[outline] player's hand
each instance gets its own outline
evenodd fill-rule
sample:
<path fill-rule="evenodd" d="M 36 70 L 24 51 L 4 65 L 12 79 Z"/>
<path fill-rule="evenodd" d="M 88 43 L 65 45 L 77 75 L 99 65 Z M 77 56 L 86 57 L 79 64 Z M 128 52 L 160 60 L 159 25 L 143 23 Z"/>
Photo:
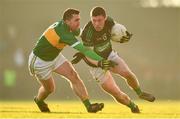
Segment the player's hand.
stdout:
<path fill-rule="evenodd" d="M 133 34 L 132 34 L 127 31 L 126 32 L 126 36 L 123 36 L 120 41 L 120 43 L 124 43 L 129 41 L 131 38 Z"/>
<path fill-rule="evenodd" d="M 82 59 L 86 56 L 85 55 L 79 52 L 74 55 L 73 56 L 73 60 L 71 62 L 72 64 L 76 64 Z"/>
<path fill-rule="evenodd" d="M 118 65 L 116 62 L 109 60 L 104 60 L 104 59 L 98 62 L 98 67 L 100 67 L 105 70 L 109 70 L 110 68 L 115 66 Z"/>

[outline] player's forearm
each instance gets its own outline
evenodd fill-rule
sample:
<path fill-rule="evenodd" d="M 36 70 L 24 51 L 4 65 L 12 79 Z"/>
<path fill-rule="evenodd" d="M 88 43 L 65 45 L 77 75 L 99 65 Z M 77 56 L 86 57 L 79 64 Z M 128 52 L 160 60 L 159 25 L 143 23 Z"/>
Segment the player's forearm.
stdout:
<path fill-rule="evenodd" d="M 86 57 L 87 60 L 93 64 L 96 64 L 94 65 L 98 66 L 98 61 L 90 59 L 91 58 Z"/>
<path fill-rule="evenodd" d="M 89 58 L 93 60 L 99 61 L 103 59 L 102 57 L 98 55 L 93 51 L 89 49 L 88 49 L 85 47 L 80 43 L 81 44 L 76 45 L 74 48 L 82 53 Z"/>
<path fill-rule="evenodd" d="M 99 61 L 103 59 L 103 58 L 98 55 L 92 50 L 89 50 L 89 49 L 83 53 L 84 55 L 93 60 Z"/>

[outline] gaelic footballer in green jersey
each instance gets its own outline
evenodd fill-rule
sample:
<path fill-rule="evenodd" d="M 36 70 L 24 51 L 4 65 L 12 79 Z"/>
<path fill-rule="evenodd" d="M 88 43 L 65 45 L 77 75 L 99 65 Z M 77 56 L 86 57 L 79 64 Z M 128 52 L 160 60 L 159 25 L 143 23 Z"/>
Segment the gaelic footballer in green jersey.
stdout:
<path fill-rule="evenodd" d="M 47 61 L 51 61 L 55 59 L 63 49 L 64 47 L 68 45 L 78 50 L 79 50 L 84 53 L 88 56 L 95 60 L 102 60 L 102 58 L 94 53 L 95 52 L 89 51 L 88 53 L 88 49 L 87 49 L 74 37 L 77 36 L 78 36 L 80 32 L 80 29 L 79 29 L 75 31 L 70 32 L 70 29 L 66 23 L 62 20 L 60 21 L 55 23 L 48 28 L 39 39 L 34 49 L 33 48 L 33 53 L 37 56 L 43 60 Z"/>
<path fill-rule="evenodd" d="M 128 95 L 127 95 L 123 92 L 122 92 L 115 82 L 111 74 L 111 72 L 117 74 L 125 79 L 126 79 L 127 83 L 137 94 L 140 98 L 148 101 L 152 102 L 156 99 L 155 98 L 154 96 L 148 93 L 142 92 L 138 80 L 136 76 L 130 69 L 124 60 L 113 50 L 112 51 L 111 36 L 111 31 L 114 25 L 116 24 L 114 20 L 110 17 L 106 16 L 106 13 L 103 7 L 94 7 L 91 11 L 91 21 L 88 22 L 85 26 L 81 35 L 82 40 L 84 45 L 87 46 L 92 47 L 95 52 L 99 55 L 106 59 L 111 60 L 119 64 L 109 70 L 112 70 L 110 71 L 104 72 L 104 71 L 96 67 L 90 69 L 90 71 L 93 77 L 100 82 L 102 89 L 103 89 L 108 93 L 113 96 L 116 101 L 125 105 L 129 107 L 133 113 L 138 113 L 140 112 L 138 106 L 134 103 L 131 100 Z M 81 56 L 81 58 L 85 60 L 85 62 L 89 62 L 86 64 L 90 64 L 91 61 L 87 61 L 89 59 L 83 57 L 78 53 L 74 55 L 75 57 L 73 61 L 79 61 L 76 59 L 81 59 L 77 56 Z M 131 38 L 130 34 L 127 33 L 125 37 L 126 38 Z M 127 41 L 125 38 L 125 42 Z M 121 43 L 123 42 L 122 40 Z"/>
<path fill-rule="evenodd" d="M 90 103 L 88 94 L 84 85 L 82 81 L 70 62 L 61 54 L 61 52 L 65 46 L 69 45 L 70 46 L 84 54 L 86 56 L 98 62 L 98 66 L 102 68 L 107 69 L 115 65 L 116 64 L 111 61 L 107 60 L 104 59 L 93 51 L 83 46 L 81 42 L 77 40 L 75 36 L 79 35 L 80 31 L 79 27 L 80 25 L 80 18 L 79 11 L 74 9 L 68 9 L 64 12 L 63 17 L 63 19 L 51 25 L 41 36 L 33 49 L 33 50 L 29 57 L 29 63 L 28 61 L 30 73 L 38 79 L 41 85 L 41 87 L 40 87 L 37 95 L 34 99 L 39 108 L 42 112 L 50 112 L 50 111 L 47 105 L 44 101 L 48 96 L 50 94 L 54 91 L 55 87 L 54 80 L 51 73 L 55 72 L 67 78 L 71 84 L 72 88 L 75 93 L 83 102 L 88 112 L 95 113 L 99 111 L 104 107 L 104 103 L 98 103 L 92 104 Z"/>
<path fill-rule="evenodd" d="M 86 46 L 93 47 L 94 51 L 99 55 L 102 56 L 102 57 L 107 59 L 112 50 L 112 46 L 110 38 L 111 38 L 111 29 L 115 23 L 112 18 L 108 17 L 107 16 L 107 20 L 105 22 L 104 28 L 100 31 L 96 31 L 94 27 L 93 26 L 91 21 L 87 24 L 83 30 L 81 37 L 84 45 Z"/>

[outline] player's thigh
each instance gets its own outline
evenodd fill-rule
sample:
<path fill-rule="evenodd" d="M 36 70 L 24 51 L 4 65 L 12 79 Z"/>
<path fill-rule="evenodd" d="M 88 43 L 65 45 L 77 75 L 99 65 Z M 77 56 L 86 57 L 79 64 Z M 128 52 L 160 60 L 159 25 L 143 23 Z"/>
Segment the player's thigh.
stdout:
<path fill-rule="evenodd" d="M 112 61 L 115 61 L 118 65 L 113 68 L 111 68 L 111 71 L 114 73 L 118 74 L 131 73 L 131 71 L 127 64 L 121 57 L 118 57 Z"/>
<path fill-rule="evenodd" d="M 38 80 L 40 84 L 44 87 L 46 91 L 51 92 L 53 92 L 55 89 L 55 83 L 53 78 L 51 77 L 45 80 Z"/>
<path fill-rule="evenodd" d="M 65 61 L 64 63 L 57 68 L 56 68 L 54 72 L 55 72 L 69 79 L 70 80 L 76 78 L 78 78 L 79 77 L 73 66 L 69 61 Z"/>
<path fill-rule="evenodd" d="M 101 85 L 102 88 L 106 91 L 112 94 L 115 94 L 120 92 L 120 89 L 117 85 L 115 81 L 110 72 L 108 73 L 107 73 L 105 77 L 102 77 L 107 79 L 105 80 L 104 81 Z"/>

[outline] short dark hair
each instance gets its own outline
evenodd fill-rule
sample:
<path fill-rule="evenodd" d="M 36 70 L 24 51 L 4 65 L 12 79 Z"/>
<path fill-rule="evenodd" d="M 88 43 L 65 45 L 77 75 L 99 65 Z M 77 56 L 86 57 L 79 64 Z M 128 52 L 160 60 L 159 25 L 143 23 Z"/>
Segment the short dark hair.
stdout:
<path fill-rule="evenodd" d="M 106 17 L 106 12 L 104 8 L 102 7 L 96 6 L 98 7 L 94 7 L 91 11 L 90 15 L 93 16 L 97 16 L 101 15 L 105 17 Z"/>
<path fill-rule="evenodd" d="M 69 8 L 65 10 L 63 14 L 63 20 L 65 21 L 66 20 L 70 20 L 73 16 L 73 14 L 79 14 L 81 12 L 78 10 L 73 8 Z"/>

